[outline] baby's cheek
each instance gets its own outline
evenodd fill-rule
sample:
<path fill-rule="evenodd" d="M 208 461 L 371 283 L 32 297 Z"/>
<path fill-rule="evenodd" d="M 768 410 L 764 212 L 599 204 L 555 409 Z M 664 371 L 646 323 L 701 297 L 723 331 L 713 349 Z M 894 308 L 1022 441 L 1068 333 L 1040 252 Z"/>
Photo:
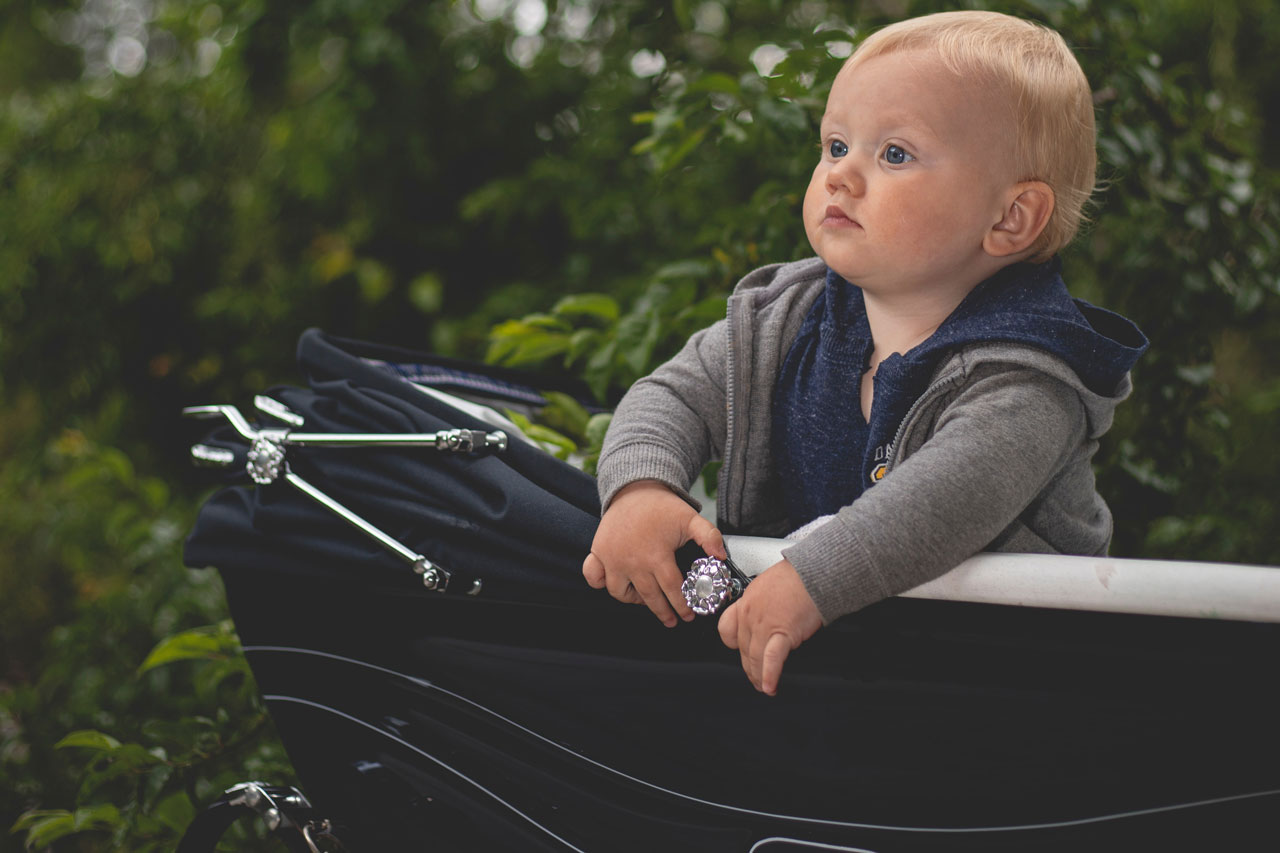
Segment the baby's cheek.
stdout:
<path fill-rule="evenodd" d="M 825 212 L 827 203 L 827 194 L 825 188 L 824 170 L 821 163 L 815 169 L 811 180 L 806 190 L 803 205 L 803 217 L 807 231 L 812 229 L 821 218 L 820 215 L 816 221 L 814 215 Z"/>
<path fill-rule="evenodd" d="M 824 191 L 821 195 L 813 190 L 815 185 L 811 184 L 806 194 L 803 205 L 802 214 L 803 223 L 808 240 L 815 253 L 821 255 L 820 236 L 820 223 L 825 214 L 826 200 Z"/>

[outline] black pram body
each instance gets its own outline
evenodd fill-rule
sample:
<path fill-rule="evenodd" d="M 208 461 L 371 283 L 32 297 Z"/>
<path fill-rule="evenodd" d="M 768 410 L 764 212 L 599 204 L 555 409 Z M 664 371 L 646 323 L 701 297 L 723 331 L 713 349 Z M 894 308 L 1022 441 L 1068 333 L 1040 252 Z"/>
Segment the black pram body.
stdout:
<path fill-rule="evenodd" d="M 1280 840 L 1280 690 L 1275 677 L 1280 625 L 893 599 L 827 626 L 793 655 L 777 698 L 756 694 L 707 616 L 667 631 L 642 608 L 622 605 L 585 585 L 579 572 L 600 514 L 593 478 L 514 436 L 503 449 L 458 454 L 420 447 L 290 448 L 290 470 L 449 574 L 446 589 L 427 589 L 414 567 L 286 481 L 224 488 L 207 501 L 186 547 L 189 565 L 218 567 L 246 654 L 307 794 L 318 810 L 344 826 L 352 850 L 685 851 L 899 851 L 1275 849 Z M 496 423 L 428 389 L 499 404 L 539 406 L 538 389 L 515 373 L 331 337 L 313 330 L 302 336 L 298 356 L 307 387 L 274 389 L 271 396 L 304 419 L 307 432 L 426 434 L 447 430 L 494 431 Z M 236 472 L 245 451 L 242 437 L 224 428 L 204 443 L 236 454 Z"/>

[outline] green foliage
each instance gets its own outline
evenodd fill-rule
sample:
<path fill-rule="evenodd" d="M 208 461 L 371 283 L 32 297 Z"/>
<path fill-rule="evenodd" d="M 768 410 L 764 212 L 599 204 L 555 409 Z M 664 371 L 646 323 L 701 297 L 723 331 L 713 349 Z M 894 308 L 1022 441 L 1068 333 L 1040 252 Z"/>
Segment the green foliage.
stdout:
<path fill-rule="evenodd" d="M 13 827 L 13 831 L 26 831 L 27 849 L 43 848 L 64 837 L 82 832 L 113 831 L 122 824 L 118 809 L 108 803 L 94 807 L 78 809 L 73 812 L 62 810 L 39 810 L 26 813 Z"/>
<path fill-rule="evenodd" d="M 223 661 L 234 660 L 239 653 L 239 645 L 230 620 L 225 620 L 217 625 L 185 631 L 165 638 L 154 648 L 139 667 L 139 674 L 159 666 L 180 660 L 204 660 Z M 243 664 L 236 659 L 234 671 L 238 671 Z"/>
<path fill-rule="evenodd" d="M 189 433 L 174 427 L 182 404 L 235 401 L 292 376 L 292 341 L 310 324 L 350 335 L 578 375 L 606 402 L 721 315 L 732 283 L 755 266 L 809 254 L 797 211 L 813 164 L 817 122 L 831 78 L 853 42 L 889 19 L 954 6 L 931 0 L 900 3 L 549 1 L 541 24 L 508 2 L 365 3 L 239 0 L 139 4 L 141 24 L 89 16 L 82 0 L 13 0 L 0 18 L 0 504 L 0 825 L 15 826 L 32 850 L 168 849 L 191 814 L 229 784 L 253 777 L 288 783 L 289 771 L 235 642 L 216 575 L 181 568 L 180 541 L 202 493 L 184 471 Z M 1280 408 L 1280 383 L 1271 354 L 1280 344 L 1277 90 L 1280 13 L 1265 0 L 1203 4 L 1185 0 L 1006 0 L 977 4 L 1046 21 L 1075 46 L 1097 95 L 1103 179 L 1091 227 L 1064 258 L 1074 292 L 1134 318 L 1154 342 L 1135 374 L 1136 389 L 1098 457 L 1100 485 L 1117 512 L 1116 553 L 1280 563 L 1275 524 L 1280 455 L 1270 449 Z M 558 397 L 530 430 L 591 469 L 608 419 Z M 147 47 L 143 67 L 105 49 L 127 35 Z"/>
<path fill-rule="evenodd" d="M 547 313 L 532 314 L 496 325 L 491 332 L 487 360 L 510 366 L 541 365 L 553 358 L 560 359 L 562 368 L 582 376 L 601 401 L 607 400 L 611 391 L 626 387 L 648 371 L 656 353 L 669 353 L 691 334 L 725 315 L 725 294 L 700 296 L 699 278 L 711 270 L 711 263 L 696 262 L 677 262 L 657 270 L 630 309 L 623 314 L 615 298 L 598 294 L 578 294 L 563 298 Z"/>
<path fill-rule="evenodd" d="M 542 393 L 549 403 L 537 413 L 536 422 L 524 414 L 510 410 L 504 412 L 527 437 L 537 442 L 548 452 L 594 475 L 605 434 L 612 416 L 609 412 L 591 413 L 573 397 L 560 392 L 547 391 Z"/>
<path fill-rule="evenodd" d="M 138 675 L 181 662 L 199 662 L 192 671 L 180 677 L 195 700 L 180 717 L 142 713 L 136 723 L 139 741 L 123 742 L 107 732 L 94 729 L 74 730 L 57 741 L 52 749 L 77 752 L 79 780 L 75 811 L 38 809 L 27 810 L 11 827 L 13 833 L 25 833 L 27 849 L 40 849 L 68 835 L 108 838 L 111 848 L 142 852 L 172 850 L 199 808 L 246 775 L 288 780 L 292 772 L 270 733 L 269 721 L 230 622 L 179 632 L 160 641 L 138 669 Z M 243 842 L 247 830 L 241 827 L 236 834 Z M 167 679 L 168 690 L 178 685 Z"/>
<path fill-rule="evenodd" d="M 105 844 L 105 849 L 168 850 L 197 808 L 251 772 L 282 780 L 291 774 L 228 623 L 184 631 L 181 626 L 221 617 L 226 609 L 217 577 L 181 569 L 178 539 L 191 522 L 191 498 L 176 498 L 164 480 L 140 472 L 127 454 L 88 436 L 112 432 L 110 408 L 80 429 L 65 429 L 42 441 L 23 436 L 22 424 L 35 415 L 30 399 L 0 417 L 11 463 L 0 469 L 0 489 L 8 506 L 0 525 L 7 546 L 0 555 L 0 805 L 0 823 L 25 835 L 28 847 Z M 50 810 L 34 804 L 75 802 L 75 809 Z"/>

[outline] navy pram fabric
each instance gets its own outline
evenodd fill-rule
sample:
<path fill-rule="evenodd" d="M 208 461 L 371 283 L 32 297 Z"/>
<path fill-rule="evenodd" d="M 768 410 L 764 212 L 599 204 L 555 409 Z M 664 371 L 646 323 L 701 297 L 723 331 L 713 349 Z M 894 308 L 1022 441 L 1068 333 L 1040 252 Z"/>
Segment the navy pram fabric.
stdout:
<path fill-rule="evenodd" d="M 513 438 L 504 451 L 463 454 L 416 447 L 289 447 L 287 459 L 293 472 L 452 574 L 448 595 L 465 593 L 480 578 L 484 597 L 543 600 L 590 596 L 579 571 L 600 516 L 594 478 L 530 444 Z M 306 419 L 299 431 L 347 433 L 430 433 L 444 429 L 494 429 L 489 423 L 423 391 L 417 384 L 428 384 L 450 393 L 473 391 L 514 406 L 536 404 L 539 390 L 562 390 L 584 399 L 581 390 L 550 381 L 532 387 L 527 376 L 508 370 L 453 361 L 432 355 L 335 337 L 313 329 L 301 335 L 296 356 L 308 387 L 278 387 L 268 393 Z M 417 583 L 409 566 L 290 485 L 279 481 L 267 485 L 226 487 L 206 502 L 186 543 L 185 561 L 189 566 L 310 575 L 335 575 Z M 206 441 L 245 453 L 244 442 L 225 428 Z"/>

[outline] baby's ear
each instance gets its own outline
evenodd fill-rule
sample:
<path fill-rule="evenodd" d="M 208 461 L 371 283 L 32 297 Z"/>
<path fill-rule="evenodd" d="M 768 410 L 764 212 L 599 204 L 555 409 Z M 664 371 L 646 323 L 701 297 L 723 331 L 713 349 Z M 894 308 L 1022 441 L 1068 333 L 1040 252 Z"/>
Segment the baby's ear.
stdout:
<path fill-rule="evenodd" d="M 992 257 L 1006 257 L 1024 252 L 1032 247 L 1046 226 L 1055 204 L 1054 193 L 1047 183 L 1039 181 L 1028 181 L 1016 184 L 1009 191 L 1003 217 L 987 233 L 983 241 L 983 249 Z"/>

